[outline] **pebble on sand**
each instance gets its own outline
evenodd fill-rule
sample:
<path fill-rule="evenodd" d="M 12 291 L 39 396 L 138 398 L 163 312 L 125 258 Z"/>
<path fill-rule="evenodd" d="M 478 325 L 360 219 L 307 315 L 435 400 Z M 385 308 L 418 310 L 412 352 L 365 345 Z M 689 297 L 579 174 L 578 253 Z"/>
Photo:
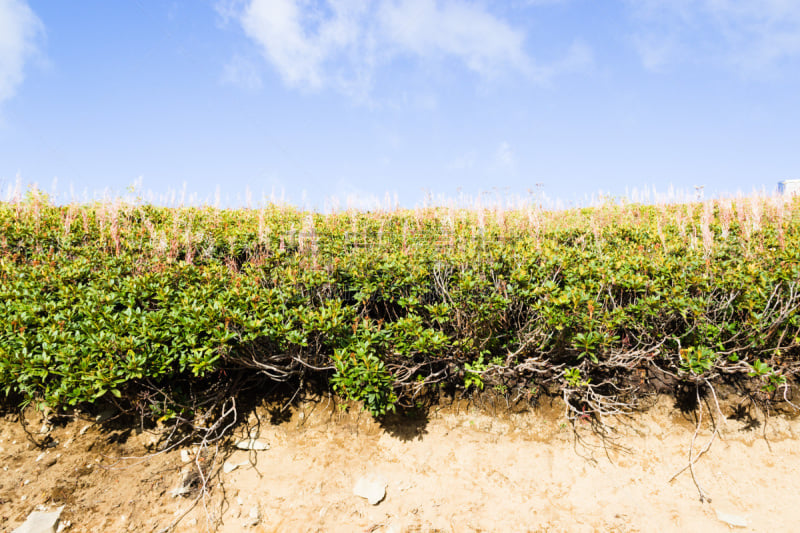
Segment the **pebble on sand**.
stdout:
<path fill-rule="evenodd" d="M 372 475 L 367 476 L 363 476 L 357 480 L 353 490 L 354 494 L 368 500 L 370 504 L 375 505 L 379 503 L 385 498 L 387 482 L 378 476 Z"/>

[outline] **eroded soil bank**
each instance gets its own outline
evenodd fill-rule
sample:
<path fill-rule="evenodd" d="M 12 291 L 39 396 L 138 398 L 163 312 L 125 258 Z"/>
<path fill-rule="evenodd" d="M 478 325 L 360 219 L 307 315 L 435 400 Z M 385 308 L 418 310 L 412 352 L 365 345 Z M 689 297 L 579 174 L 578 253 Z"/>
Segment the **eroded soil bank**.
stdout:
<path fill-rule="evenodd" d="M 694 413 L 683 413 L 670 398 L 660 398 L 646 411 L 611 422 L 617 431 L 603 440 L 584 422 L 574 432 L 557 400 L 515 415 L 462 404 L 443 407 L 419 418 L 399 418 L 381 426 L 365 413 L 343 412 L 327 400 L 309 401 L 280 417 L 266 408 L 250 413 L 248 423 L 236 429 L 239 440 L 252 432 L 270 447 L 262 452 L 224 448 L 216 458 L 205 453 L 202 463 L 229 464 L 209 480 L 210 494 L 194 506 L 197 482 L 184 495 L 174 495 L 194 463 L 184 463 L 192 451 L 176 449 L 147 457 L 147 446 L 156 440 L 152 433 L 107 422 L 102 426 L 80 418 L 46 429 L 34 413 L 29 413 L 27 429 L 44 448 L 36 448 L 13 413 L 0 420 L 0 530 L 13 531 L 33 510 L 63 507 L 63 531 L 161 531 L 191 508 L 175 526 L 175 531 L 396 531 L 729 531 L 735 522 L 747 523 L 740 531 L 792 531 L 800 521 L 800 418 L 785 414 L 767 419 L 750 405 L 725 402 L 719 436 L 694 467 L 697 480 L 713 501 L 701 503 L 688 469 L 671 481 L 674 474 L 688 465 L 689 448 L 695 429 Z M 354 494 L 355 483 L 364 475 L 384 480 L 386 496 L 377 506 Z M 711 427 L 704 424 L 694 446 L 698 452 L 711 437 Z"/>

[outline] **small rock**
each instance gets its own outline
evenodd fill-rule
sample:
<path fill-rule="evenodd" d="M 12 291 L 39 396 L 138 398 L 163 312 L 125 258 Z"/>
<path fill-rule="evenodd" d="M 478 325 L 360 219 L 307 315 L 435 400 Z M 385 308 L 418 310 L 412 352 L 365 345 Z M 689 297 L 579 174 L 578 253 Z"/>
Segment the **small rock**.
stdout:
<path fill-rule="evenodd" d="M 183 486 L 179 486 L 181 487 L 176 487 L 169 493 L 173 498 L 177 498 L 179 496 L 185 496 L 191 492 L 193 490 L 189 487 Z"/>
<path fill-rule="evenodd" d="M 171 496 L 174 498 L 179 496 L 183 496 L 189 494 L 191 491 L 191 487 L 183 485 L 178 487 L 177 487 L 170 492 Z"/>
<path fill-rule="evenodd" d="M 191 455 L 187 449 L 182 449 L 180 452 L 181 461 L 184 463 L 188 463 L 192 461 L 192 459 Z"/>
<path fill-rule="evenodd" d="M 81 436 L 85 434 L 92 426 L 92 424 L 87 424 L 79 431 L 79 435 Z"/>
<path fill-rule="evenodd" d="M 259 524 L 261 520 L 261 514 L 259 506 L 257 504 L 251 508 L 247 518 L 243 521 L 242 525 L 245 527 L 253 527 Z"/>
<path fill-rule="evenodd" d="M 225 462 L 223 465 L 223 472 L 227 474 L 237 469 L 238 467 L 247 465 L 248 463 L 247 462 L 241 463 L 237 463 Z"/>
<path fill-rule="evenodd" d="M 239 441 L 234 446 L 239 449 L 245 450 L 262 451 L 270 449 L 270 444 L 264 441 L 251 438 L 251 439 Z"/>
<path fill-rule="evenodd" d="M 176 488 L 171 491 L 170 493 L 173 497 L 186 496 L 192 493 L 199 481 L 199 474 L 193 467 L 186 467 L 182 470 L 181 479 Z"/>
<path fill-rule="evenodd" d="M 158 433 L 151 433 L 148 437 L 146 441 L 146 446 L 149 447 L 154 447 L 158 445 L 161 440 L 161 435 Z"/>
<path fill-rule="evenodd" d="M 103 423 L 111 418 L 116 414 L 116 410 L 113 408 L 107 408 L 98 414 L 95 418 L 96 423 L 102 424 Z"/>
<path fill-rule="evenodd" d="M 35 511 L 31 513 L 22 525 L 15 529 L 13 533 L 56 533 L 63 507 L 63 506 L 52 512 Z"/>
<path fill-rule="evenodd" d="M 371 505 L 376 505 L 382 501 L 385 497 L 387 484 L 382 478 L 375 476 L 364 476 L 358 479 L 353 490 L 355 495 L 362 497 L 368 500 Z"/>
<path fill-rule="evenodd" d="M 747 519 L 740 516 L 722 512 L 716 509 L 716 514 L 718 519 L 723 522 L 729 525 L 735 527 L 741 527 L 745 528 L 748 527 Z"/>

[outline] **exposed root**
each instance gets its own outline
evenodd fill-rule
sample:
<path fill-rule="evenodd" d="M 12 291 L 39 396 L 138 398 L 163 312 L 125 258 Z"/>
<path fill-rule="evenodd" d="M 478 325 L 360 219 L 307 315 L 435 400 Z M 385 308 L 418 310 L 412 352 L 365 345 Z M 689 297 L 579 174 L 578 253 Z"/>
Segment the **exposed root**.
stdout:
<path fill-rule="evenodd" d="M 202 501 L 206 519 L 206 531 L 215 531 L 219 519 L 214 517 L 208 505 L 211 494 L 211 482 L 221 471 L 220 444 L 230 435 L 230 431 L 239 421 L 236 396 L 229 396 L 219 408 L 219 414 L 214 423 L 208 426 L 203 426 L 198 423 L 192 423 L 190 429 L 179 440 L 172 442 L 161 450 L 142 456 L 132 456 L 118 457 L 116 462 L 103 468 L 112 469 L 123 469 L 132 467 L 156 456 L 173 450 L 189 441 L 199 437 L 192 463 L 192 471 L 184 476 L 183 487 L 191 487 L 191 492 L 197 491 L 197 495 L 185 510 L 180 513 L 169 525 L 159 531 L 159 533 L 169 533 Z M 135 463 L 118 466 L 122 461 L 135 461 Z M 170 437 L 176 433 L 173 427 Z"/>
<path fill-rule="evenodd" d="M 703 417 L 703 409 L 700 396 L 700 383 L 696 381 L 695 386 L 696 397 L 698 408 L 698 412 L 696 428 L 691 440 L 689 451 L 689 460 L 688 465 L 684 467 L 671 477 L 668 483 L 674 481 L 680 474 L 689 469 L 694 484 L 699 494 L 700 503 L 706 502 L 711 503 L 711 499 L 701 486 L 697 478 L 694 468 L 696 463 L 710 448 L 719 432 L 718 426 L 711 414 L 712 424 L 713 429 L 711 437 L 704 447 L 699 451 L 697 455 L 694 455 L 695 443 L 702 425 Z M 721 411 L 714 388 L 707 380 L 703 380 L 711 391 L 715 401 L 720 420 L 724 422 L 724 417 Z"/>

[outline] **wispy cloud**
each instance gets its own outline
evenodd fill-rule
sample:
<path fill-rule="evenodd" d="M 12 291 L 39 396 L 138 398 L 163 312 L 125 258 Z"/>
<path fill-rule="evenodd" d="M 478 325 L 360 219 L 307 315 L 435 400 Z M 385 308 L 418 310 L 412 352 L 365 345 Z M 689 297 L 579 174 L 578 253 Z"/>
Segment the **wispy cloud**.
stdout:
<path fill-rule="evenodd" d="M 250 90 L 256 90 L 262 87 L 262 80 L 257 66 L 253 61 L 238 55 L 232 58 L 225 66 L 221 78 L 222 83 L 232 85 Z"/>
<path fill-rule="evenodd" d="M 385 46 L 395 49 L 398 54 L 410 54 L 422 58 L 451 57 L 460 61 L 469 69 L 485 77 L 491 77 L 506 69 L 526 72 L 532 67 L 523 47 L 525 34 L 474 4 L 459 2 L 436 2 L 432 0 L 402 0 L 397 2 L 384 2 L 380 5 L 377 21 L 387 39 Z"/>
<path fill-rule="evenodd" d="M 264 57 L 276 70 L 287 85 L 312 90 L 330 87 L 360 98 L 372 91 L 378 68 L 400 60 L 427 62 L 454 62 L 484 80 L 512 74 L 543 83 L 591 58 L 585 47 L 575 47 L 567 51 L 564 59 L 551 65 L 539 65 L 525 50 L 525 32 L 492 13 L 483 4 L 461 0 L 378 0 L 359 2 L 347 0 L 250 0 L 243 3 L 229 0 L 217 8 L 224 18 L 237 20 L 246 35 L 257 44 Z"/>
<path fill-rule="evenodd" d="M 36 15 L 23 0 L 0 0 L 0 104 L 13 96 L 24 78 L 24 66 L 29 59 L 37 50 L 38 39 L 44 34 L 44 26 Z"/>
<path fill-rule="evenodd" d="M 688 61 L 721 62 L 745 73 L 752 73 L 772 69 L 785 61 L 800 57 L 800 3 L 793 0 L 627 0 L 639 25 L 634 41 L 643 63 L 648 68 L 656 70 L 677 62 Z"/>

